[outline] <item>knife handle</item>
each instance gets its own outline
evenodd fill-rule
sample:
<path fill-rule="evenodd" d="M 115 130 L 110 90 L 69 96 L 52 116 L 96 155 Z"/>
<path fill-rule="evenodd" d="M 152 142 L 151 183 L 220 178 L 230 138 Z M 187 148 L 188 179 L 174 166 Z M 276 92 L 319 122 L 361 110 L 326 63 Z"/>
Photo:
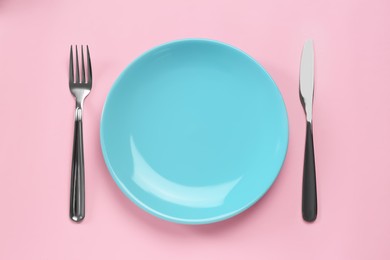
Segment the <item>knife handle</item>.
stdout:
<path fill-rule="evenodd" d="M 306 129 L 306 137 L 305 152 L 304 163 L 303 180 L 302 203 L 302 215 L 304 220 L 308 222 L 312 222 L 316 220 L 317 214 L 317 201 L 316 180 L 316 176 L 315 161 L 313 139 L 312 126 L 312 122 L 307 122 Z"/>

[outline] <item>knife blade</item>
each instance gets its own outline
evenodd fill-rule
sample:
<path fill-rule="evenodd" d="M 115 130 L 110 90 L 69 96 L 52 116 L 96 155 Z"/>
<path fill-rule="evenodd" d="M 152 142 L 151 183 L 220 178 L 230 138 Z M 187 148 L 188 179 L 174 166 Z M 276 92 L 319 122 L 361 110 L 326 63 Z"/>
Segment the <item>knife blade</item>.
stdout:
<path fill-rule="evenodd" d="M 301 62 L 300 67 L 300 93 L 301 101 L 305 111 L 306 115 L 306 120 L 311 123 L 312 119 L 312 108 L 314 89 L 314 54 L 313 41 L 309 39 L 304 45 L 302 52 Z"/>
<path fill-rule="evenodd" d="M 308 40 L 304 45 L 302 52 L 300 68 L 300 76 L 299 85 L 300 99 L 306 115 L 306 135 L 305 150 L 304 163 L 303 176 L 302 199 L 302 216 L 305 221 L 312 222 L 316 220 L 317 216 L 317 199 L 316 176 L 314 149 L 313 137 L 312 118 L 312 113 L 314 89 L 314 49 L 312 40 Z"/>

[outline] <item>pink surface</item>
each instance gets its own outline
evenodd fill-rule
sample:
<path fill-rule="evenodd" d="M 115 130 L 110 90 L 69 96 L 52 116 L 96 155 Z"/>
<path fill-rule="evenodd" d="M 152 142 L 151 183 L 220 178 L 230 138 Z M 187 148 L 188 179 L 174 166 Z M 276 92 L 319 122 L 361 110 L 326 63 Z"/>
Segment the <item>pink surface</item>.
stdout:
<path fill-rule="evenodd" d="M 224 0 L 105 1 L 67 0 L 58 1 L 42 0 L 0 0 L 0 82 L 2 97 L 0 104 L 1 117 L 0 152 L 1 177 L 0 188 L 0 259 L 301 259 L 390 259 L 390 23 L 389 0 L 355 1 L 323 1 L 301 0 L 294 1 Z M 248 211 L 228 221 L 204 226 L 184 226 L 163 221 L 145 213 L 126 198 L 116 186 L 104 164 L 99 141 L 99 121 L 105 98 L 113 82 L 126 65 L 147 49 L 164 42 L 189 37 L 201 37 L 219 40 L 239 47 L 257 59 L 270 73 L 280 88 L 288 109 L 290 124 L 290 140 L 288 154 L 279 178 L 264 198 Z M 87 217 L 79 226 L 69 220 L 68 213 L 74 101 L 68 89 L 67 79 L 69 45 L 88 43 L 91 50 L 94 78 L 93 92 L 86 101 L 84 123 L 84 142 L 85 146 Z M 302 221 L 300 210 L 305 127 L 304 114 L 298 98 L 298 78 L 301 48 L 308 37 L 314 39 L 316 54 L 316 82 L 314 112 L 314 128 L 317 170 L 319 209 L 318 221 L 311 225 Z"/>

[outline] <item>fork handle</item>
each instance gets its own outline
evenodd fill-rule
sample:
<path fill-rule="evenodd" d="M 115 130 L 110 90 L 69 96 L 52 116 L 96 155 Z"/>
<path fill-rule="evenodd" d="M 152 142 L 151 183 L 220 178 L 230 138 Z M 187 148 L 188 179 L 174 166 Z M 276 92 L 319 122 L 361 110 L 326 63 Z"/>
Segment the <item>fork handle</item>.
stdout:
<path fill-rule="evenodd" d="M 302 215 L 304 220 L 308 222 L 312 222 L 316 220 L 317 214 L 317 201 L 316 178 L 315 159 L 314 152 L 313 135 L 311 122 L 307 122 L 306 135 L 305 153 L 304 162 L 303 183 L 302 198 Z"/>
<path fill-rule="evenodd" d="M 77 117 L 79 110 L 78 112 L 76 108 L 76 116 L 74 132 L 73 153 L 72 159 L 71 186 L 70 209 L 70 218 L 75 222 L 80 222 L 84 219 L 85 215 L 85 193 L 84 170 L 84 163 L 83 144 L 83 140 L 82 119 Z"/>

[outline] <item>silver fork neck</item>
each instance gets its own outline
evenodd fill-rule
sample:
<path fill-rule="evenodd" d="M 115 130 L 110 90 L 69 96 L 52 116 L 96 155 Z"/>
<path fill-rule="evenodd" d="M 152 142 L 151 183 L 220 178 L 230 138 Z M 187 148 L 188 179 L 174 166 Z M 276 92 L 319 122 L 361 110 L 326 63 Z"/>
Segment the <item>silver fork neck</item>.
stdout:
<path fill-rule="evenodd" d="M 76 121 L 81 121 L 82 119 L 82 113 L 83 109 L 84 99 L 76 99 L 76 103 L 75 118 Z"/>
<path fill-rule="evenodd" d="M 75 121 L 81 121 L 82 119 L 82 108 L 78 107 L 76 107 L 75 116 Z"/>

